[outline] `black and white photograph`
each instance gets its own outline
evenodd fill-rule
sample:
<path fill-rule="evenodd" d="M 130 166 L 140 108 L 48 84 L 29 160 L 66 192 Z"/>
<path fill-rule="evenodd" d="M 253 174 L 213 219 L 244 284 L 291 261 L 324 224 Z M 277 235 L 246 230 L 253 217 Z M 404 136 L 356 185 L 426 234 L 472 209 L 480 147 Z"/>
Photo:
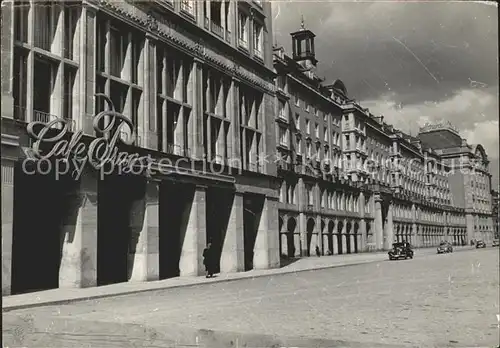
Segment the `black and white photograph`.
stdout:
<path fill-rule="evenodd" d="M 500 348 L 500 290 L 499 207 L 500 199 L 498 3 L 494 1 L 332 0 L 2 0 L 1 5 L 1 62 L 2 348 Z"/>

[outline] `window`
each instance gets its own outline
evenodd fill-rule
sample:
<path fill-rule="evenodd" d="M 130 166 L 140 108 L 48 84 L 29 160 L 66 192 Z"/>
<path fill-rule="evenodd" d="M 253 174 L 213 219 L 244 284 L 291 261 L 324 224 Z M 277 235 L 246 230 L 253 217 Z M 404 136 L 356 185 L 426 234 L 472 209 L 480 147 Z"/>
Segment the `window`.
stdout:
<path fill-rule="evenodd" d="M 327 127 L 324 127 L 324 134 L 323 132 L 324 137 L 324 141 L 327 142 L 328 140 L 328 131 Z"/>
<path fill-rule="evenodd" d="M 305 110 L 309 112 L 310 106 L 308 102 L 306 100 L 305 105 Z"/>
<path fill-rule="evenodd" d="M 312 156 L 312 147 L 311 143 L 308 142 L 306 146 L 307 156 L 307 158 L 311 158 Z"/>
<path fill-rule="evenodd" d="M 57 20 L 59 15 L 60 7 L 51 1 L 42 1 L 34 3 L 34 24 L 35 28 L 34 33 L 34 46 L 47 51 L 51 51 L 56 32 Z"/>
<path fill-rule="evenodd" d="M 128 42 L 127 33 L 120 29 L 115 27 L 110 27 L 110 74 L 119 78 L 122 78 L 122 72 L 124 65 L 128 46 Z"/>
<path fill-rule="evenodd" d="M 16 1 L 14 8 L 14 22 L 15 40 L 21 41 L 26 43 L 28 39 L 28 27 L 29 29 L 28 17 L 30 9 L 30 3 L 26 1 L 20 2 Z"/>
<path fill-rule="evenodd" d="M 295 106 L 300 106 L 300 99 L 298 93 L 299 92 L 294 91 L 294 100 Z"/>
<path fill-rule="evenodd" d="M 314 204 L 313 187 L 310 185 L 306 185 L 306 189 L 307 199 L 308 205 L 311 206 Z"/>
<path fill-rule="evenodd" d="M 303 154 L 302 153 L 302 141 L 301 139 L 297 139 L 296 148 L 296 153 L 299 155 Z"/>
<path fill-rule="evenodd" d="M 300 129 L 300 115 L 299 113 L 295 113 L 295 124 L 297 129 Z"/>
<path fill-rule="evenodd" d="M 286 114 L 286 103 L 284 101 L 280 100 L 278 102 L 279 111 L 278 109 L 278 114 L 279 118 L 285 119 L 285 120 L 287 119 Z"/>
<path fill-rule="evenodd" d="M 310 122 L 307 118 L 306 121 L 306 130 L 307 134 L 310 134 L 311 133 Z"/>
<path fill-rule="evenodd" d="M 247 30 L 248 20 L 248 16 L 244 13 L 240 12 L 239 15 L 238 36 L 239 41 L 239 45 L 246 48 L 248 47 L 248 34 Z"/>
<path fill-rule="evenodd" d="M 287 129 L 283 127 L 279 127 L 279 141 L 280 145 L 282 145 L 288 147 L 288 131 Z"/>
<path fill-rule="evenodd" d="M 316 122 L 315 127 L 315 134 L 316 138 L 319 138 L 320 137 L 319 130 L 319 126 Z"/>
<path fill-rule="evenodd" d="M 253 44 L 254 54 L 262 58 L 263 54 L 262 53 L 262 25 L 256 22 L 254 22 L 253 35 Z"/>

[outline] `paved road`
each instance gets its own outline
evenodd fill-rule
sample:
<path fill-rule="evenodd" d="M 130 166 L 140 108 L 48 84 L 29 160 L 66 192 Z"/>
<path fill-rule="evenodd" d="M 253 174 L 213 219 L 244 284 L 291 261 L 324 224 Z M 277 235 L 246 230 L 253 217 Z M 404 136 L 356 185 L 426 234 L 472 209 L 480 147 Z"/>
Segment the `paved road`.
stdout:
<path fill-rule="evenodd" d="M 212 347 L 277 347 L 281 345 L 310 347 L 490 347 L 497 346 L 500 338 L 497 316 L 499 309 L 499 249 L 488 248 L 445 255 L 417 255 L 413 260 L 391 261 L 243 280 L 233 282 L 209 284 L 64 305 L 20 310 L 4 313 L 4 347 L 180 347 L 189 346 Z"/>

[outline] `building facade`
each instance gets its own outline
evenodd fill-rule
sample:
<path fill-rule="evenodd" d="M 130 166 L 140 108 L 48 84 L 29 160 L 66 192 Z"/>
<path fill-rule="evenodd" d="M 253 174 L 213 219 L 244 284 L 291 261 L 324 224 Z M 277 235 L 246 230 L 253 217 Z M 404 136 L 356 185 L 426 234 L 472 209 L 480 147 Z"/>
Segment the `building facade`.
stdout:
<path fill-rule="evenodd" d="M 491 193 L 492 195 L 492 215 L 493 223 L 494 235 L 494 239 L 499 239 L 500 237 L 500 210 L 499 212 L 500 196 L 499 191 L 494 190 L 493 189 Z"/>
<path fill-rule="evenodd" d="M 220 272 L 234 272 L 256 268 L 265 269 L 279 266 L 277 224 L 276 165 L 260 159 L 275 153 L 274 123 L 273 118 L 275 101 L 272 44 L 271 6 L 269 2 L 197 1 L 48 1 L 2 2 L 2 295 L 60 287 L 86 287 L 120 282 L 153 280 L 183 275 L 204 274 L 202 252 L 208 242 L 212 242 Z M 74 146 L 70 139 L 79 140 L 75 149 L 95 149 L 110 144 L 114 130 L 118 135 L 117 150 L 126 154 L 138 154 L 157 170 L 126 174 L 108 164 L 104 177 L 101 169 L 86 165 L 78 180 L 65 172 L 55 177 L 55 166 L 61 163 L 62 147 Z M 28 135 L 27 125 L 35 121 L 31 134 L 42 134 L 35 128 L 59 119 L 45 137 L 62 136 L 59 143 L 44 142 L 39 149 L 43 154 L 60 145 L 54 158 L 42 160 L 33 157 L 34 139 Z M 131 126 L 117 128 L 121 116 Z M 95 115 L 107 111 L 99 123 Z"/>
<path fill-rule="evenodd" d="M 292 34 L 292 57 L 288 56 L 282 47 L 274 47 L 274 64 L 276 71 L 276 136 L 278 175 L 281 182 L 278 207 L 279 214 L 280 252 L 282 258 L 307 256 L 318 252 L 325 255 L 353 253 L 389 249 L 393 242 L 407 241 L 418 247 L 432 247 L 447 239 L 455 245 L 464 245 L 474 238 L 488 240 L 491 229 L 491 205 L 486 194 L 491 177 L 487 169 L 487 159 L 483 148 L 479 145 L 473 147 L 466 145 L 466 156 L 452 149 L 449 143 L 439 141 L 424 126 L 416 138 L 402 132 L 385 122 L 383 116 L 375 116 L 349 96 L 343 82 L 339 80 L 327 85 L 316 74 L 317 61 L 314 46 L 315 35 L 302 24 L 302 28 Z M 462 174 L 474 167 L 471 159 L 475 159 L 474 172 L 478 175 Z M 475 189 L 469 188 L 473 180 Z"/>

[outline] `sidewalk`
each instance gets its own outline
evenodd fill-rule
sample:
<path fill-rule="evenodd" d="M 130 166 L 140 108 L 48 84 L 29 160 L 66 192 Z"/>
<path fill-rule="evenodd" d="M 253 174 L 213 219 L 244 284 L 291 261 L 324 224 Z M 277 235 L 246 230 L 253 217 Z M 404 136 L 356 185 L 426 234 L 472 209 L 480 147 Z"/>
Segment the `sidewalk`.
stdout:
<path fill-rule="evenodd" d="M 156 281 L 134 283 L 130 282 L 90 288 L 62 288 L 30 293 L 2 297 L 2 312 L 18 309 L 60 304 L 110 297 L 127 295 L 142 292 L 223 282 L 259 277 L 331 268 L 375 262 L 387 260 L 387 252 L 377 252 L 375 253 L 366 253 L 302 258 L 286 266 L 280 268 L 264 270 L 255 270 L 226 274 L 220 274 L 213 278 L 197 277 L 179 277 Z M 415 256 L 436 254 L 436 248 L 426 248 L 424 249 L 415 249 Z M 474 247 L 467 246 L 465 247 L 455 247 L 455 251 L 470 250 Z"/>

